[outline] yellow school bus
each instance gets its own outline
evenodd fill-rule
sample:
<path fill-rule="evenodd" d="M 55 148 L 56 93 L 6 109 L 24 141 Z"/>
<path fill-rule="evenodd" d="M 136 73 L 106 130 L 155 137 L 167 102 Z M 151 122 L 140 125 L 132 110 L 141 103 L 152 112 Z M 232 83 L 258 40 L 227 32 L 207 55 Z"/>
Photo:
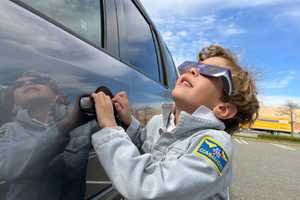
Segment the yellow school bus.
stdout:
<path fill-rule="evenodd" d="M 254 124 L 251 125 L 250 128 L 253 129 L 265 130 L 273 132 L 291 132 L 291 124 L 288 117 L 282 117 L 264 116 L 259 116 L 254 123 Z M 245 126 L 244 127 L 245 129 Z"/>

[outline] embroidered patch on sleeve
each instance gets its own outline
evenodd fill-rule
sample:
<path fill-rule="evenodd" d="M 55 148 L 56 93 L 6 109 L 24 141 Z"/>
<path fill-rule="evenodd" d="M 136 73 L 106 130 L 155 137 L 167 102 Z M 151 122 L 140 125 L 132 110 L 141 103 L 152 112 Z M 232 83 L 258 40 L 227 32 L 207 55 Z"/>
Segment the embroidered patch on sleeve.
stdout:
<path fill-rule="evenodd" d="M 199 144 L 195 149 L 193 152 L 197 157 L 201 157 L 204 158 L 213 164 L 219 176 L 222 176 L 222 172 L 224 168 L 228 162 L 228 157 L 222 145 L 217 141 L 210 137 L 204 137 Z"/>

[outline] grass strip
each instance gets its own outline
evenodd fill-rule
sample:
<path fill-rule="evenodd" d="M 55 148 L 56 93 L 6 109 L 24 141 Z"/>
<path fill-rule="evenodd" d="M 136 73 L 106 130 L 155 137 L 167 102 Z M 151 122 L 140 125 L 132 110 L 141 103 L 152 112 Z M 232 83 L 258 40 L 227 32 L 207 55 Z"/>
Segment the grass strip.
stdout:
<path fill-rule="evenodd" d="M 272 140 L 283 141 L 292 142 L 299 143 L 300 145 L 300 138 L 295 137 L 291 136 L 274 135 L 261 134 L 263 135 L 258 135 L 257 138 L 261 139 Z"/>

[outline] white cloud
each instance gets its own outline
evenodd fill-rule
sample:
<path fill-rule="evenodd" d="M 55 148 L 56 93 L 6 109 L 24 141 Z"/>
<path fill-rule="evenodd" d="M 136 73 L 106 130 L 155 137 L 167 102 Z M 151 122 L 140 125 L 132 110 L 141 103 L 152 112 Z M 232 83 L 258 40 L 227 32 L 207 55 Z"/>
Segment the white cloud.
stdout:
<path fill-rule="evenodd" d="M 212 43 L 222 43 L 222 41 L 237 35 L 243 34 L 247 31 L 235 24 L 234 19 L 230 18 L 224 19 L 220 19 L 215 15 L 204 15 L 206 16 L 192 17 L 179 17 L 177 18 L 170 16 L 168 18 L 162 17 L 154 19 L 158 28 L 161 33 L 163 38 L 166 42 L 169 48 L 173 55 L 174 60 L 177 65 L 181 63 L 184 60 L 196 60 L 197 54 L 201 48 L 208 45 Z"/>
<path fill-rule="evenodd" d="M 258 98 L 261 103 L 262 101 L 262 105 L 267 106 L 283 106 L 289 101 L 291 101 L 295 103 L 300 105 L 300 97 L 288 96 L 275 96 L 270 95 L 270 96 L 259 95 Z"/>
<path fill-rule="evenodd" d="M 277 16 L 289 17 L 294 18 L 295 18 L 299 19 L 300 15 L 300 7 L 298 6 L 299 7 L 295 7 L 289 8 L 282 13 Z"/>
<path fill-rule="evenodd" d="M 185 31 L 181 31 L 176 34 L 179 36 L 180 36 L 184 37 L 188 35 L 189 34 Z"/>
<path fill-rule="evenodd" d="M 272 78 L 271 76 L 269 79 L 259 82 L 258 83 L 259 88 L 263 89 L 280 89 L 287 88 L 291 82 L 292 81 L 296 78 L 296 72 L 292 71 L 287 71 L 289 72 L 279 72 L 276 74 L 272 74 Z"/>
<path fill-rule="evenodd" d="M 234 17 L 230 16 L 226 18 L 218 16 L 216 11 L 227 8 L 231 8 L 244 4 L 236 0 L 223 1 L 217 0 L 200 0 L 169 0 L 159 1 L 141 0 L 152 19 L 161 33 L 169 48 L 173 55 L 174 60 L 177 65 L 181 63 L 184 60 L 195 60 L 200 49 L 210 44 L 215 43 L 223 44 L 228 39 L 246 33 L 246 30 L 237 24 Z M 259 1 L 255 0 L 257 4 L 262 4 L 262 2 L 275 2 L 268 0 Z"/>
<path fill-rule="evenodd" d="M 223 32 L 223 36 L 229 37 L 230 36 L 239 35 L 244 33 L 246 32 L 242 29 L 238 27 L 234 24 L 232 23 L 230 24 L 226 27 L 224 27 Z"/>
<path fill-rule="evenodd" d="M 283 9 L 283 11 L 273 17 L 273 23 L 279 27 L 280 28 L 284 30 L 293 31 L 291 30 L 297 29 L 295 30 L 300 30 L 299 28 L 300 24 L 300 4 L 299 4 L 295 6 L 286 7 L 288 8 Z"/>

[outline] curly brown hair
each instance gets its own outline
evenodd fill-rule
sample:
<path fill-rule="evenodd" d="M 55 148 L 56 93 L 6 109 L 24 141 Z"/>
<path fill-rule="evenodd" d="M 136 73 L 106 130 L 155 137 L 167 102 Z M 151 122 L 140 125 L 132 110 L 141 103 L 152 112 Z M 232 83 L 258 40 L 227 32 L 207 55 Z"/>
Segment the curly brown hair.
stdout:
<path fill-rule="evenodd" d="M 225 123 L 226 129 L 225 129 L 228 133 L 232 134 L 239 129 L 241 125 L 252 124 L 256 119 L 258 115 L 259 103 L 257 99 L 257 91 L 256 86 L 251 74 L 247 70 L 243 69 L 239 63 L 237 58 L 230 50 L 223 47 L 219 45 L 214 44 L 204 48 L 199 52 L 198 57 L 198 61 L 203 61 L 208 58 L 213 57 L 221 57 L 226 59 L 230 64 L 232 74 L 234 89 L 233 94 L 229 96 L 224 93 L 224 94 L 221 98 L 222 101 L 230 103 L 237 107 L 237 114 L 233 118 L 224 120 L 222 121 Z"/>

